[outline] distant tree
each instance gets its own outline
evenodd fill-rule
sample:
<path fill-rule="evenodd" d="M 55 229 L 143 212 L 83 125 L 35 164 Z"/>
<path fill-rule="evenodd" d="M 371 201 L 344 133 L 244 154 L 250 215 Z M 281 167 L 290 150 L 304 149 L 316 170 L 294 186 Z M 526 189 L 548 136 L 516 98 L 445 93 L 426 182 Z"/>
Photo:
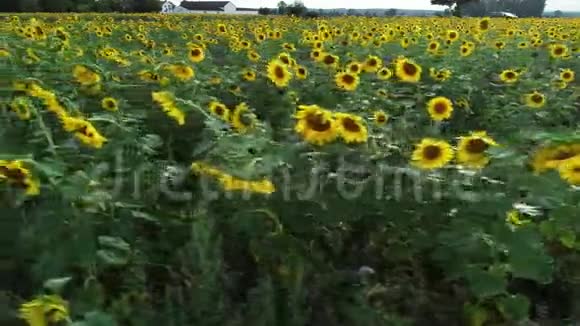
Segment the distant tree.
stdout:
<path fill-rule="evenodd" d="M 278 14 L 282 15 L 285 14 L 286 14 L 288 5 L 287 4 L 285 1 L 280 1 L 277 6 L 278 8 Z"/>
<path fill-rule="evenodd" d="M 272 10 L 269 8 L 263 7 L 258 9 L 258 14 L 263 15 L 268 15 L 272 14 Z"/>
<path fill-rule="evenodd" d="M 122 0 L 100 0 L 95 3 L 95 8 L 94 10 L 98 12 L 119 12 L 123 10 L 123 5 L 121 1 Z"/>
<path fill-rule="evenodd" d="M 397 10 L 395 9 L 390 9 L 385 11 L 384 16 L 393 17 L 393 16 L 397 16 Z"/>
<path fill-rule="evenodd" d="M 128 1 L 128 10 L 126 11 L 133 12 L 157 12 L 161 11 L 162 4 L 161 1 L 157 0 L 130 0 L 132 1 Z"/>
<path fill-rule="evenodd" d="M 355 16 L 357 15 L 357 11 L 353 9 L 348 9 L 346 13 L 346 15 L 351 16 Z"/>
<path fill-rule="evenodd" d="M 0 12 L 16 12 L 20 11 L 21 4 L 20 1 L 7 1 L 3 0 L 5 1 L 0 1 Z"/>
<path fill-rule="evenodd" d="M 301 1 L 296 1 L 291 5 L 286 8 L 286 13 L 289 15 L 293 15 L 299 17 L 303 16 L 309 11 Z"/>
<path fill-rule="evenodd" d="M 559 18 L 564 16 L 563 12 L 559 10 L 556 10 L 553 15 L 555 16 L 553 17 Z"/>
<path fill-rule="evenodd" d="M 64 12 L 73 11 L 74 9 L 74 5 L 72 1 L 70 0 L 40 0 L 39 2 L 40 8 L 42 11 L 47 12 Z"/>

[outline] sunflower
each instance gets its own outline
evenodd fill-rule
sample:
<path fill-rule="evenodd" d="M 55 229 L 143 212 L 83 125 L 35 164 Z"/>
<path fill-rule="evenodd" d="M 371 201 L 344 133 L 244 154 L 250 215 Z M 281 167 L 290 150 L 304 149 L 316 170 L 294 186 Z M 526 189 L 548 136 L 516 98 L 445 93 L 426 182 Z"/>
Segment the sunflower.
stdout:
<path fill-rule="evenodd" d="M 322 60 L 323 56 L 322 54 L 323 54 L 321 50 L 314 50 L 310 52 L 310 57 L 317 62 L 320 62 Z"/>
<path fill-rule="evenodd" d="M 431 118 L 436 121 L 441 121 L 450 118 L 452 114 L 453 110 L 453 104 L 451 100 L 445 97 L 440 96 L 432 99 L 427 103 L 427 109 Z"/>
<path fill-rule="evenodd" d="M 373 119 L 375 123 L 375 124 L 380 126 L 385 124 L 388 122 L 389 118 L 389 117 L 384 111 L 380 110 L 373 112 Z"/>
<path fill-rule="evenodd" d="M 331 112 L 316 105 L 300 105 L 298 111 L 294 116 L 297 120 L 294 130 L 303 137 L 303 139 L 312 144 L 321 145 L 332 142 L 338 137 L 337 122 L 335 121 Z"/>
<path fill-rule="evenodd" d="M 496 49 L 500 50 L 504 48 L 505 48 L 506 44 L 504 41 L 496 41 L 494 44 L 494 45 Z"/>
<path fill-rule="evenodd" d="M 8 105 L 8 108 L 17 115 L 20 120 L 29 120 L 31 116 L 30 107 L 31 106 L 30 102 L 27 98 L 23 96 L 19 96 L 19 97 L 14 98 L 12 102 Z"/>
<path fill-rule="evenodd" d="M 536 109 L 541 108 L 545 105 L 546 101 L 546 99 L 545 95 L 537 91 L 535 91 L 532 93 L 524 95 L 524 101 L 527 106 L 531 108 L 535 108 Z"/>
<path fill-rule="evenodd" d="M 501 72 L 503 73 L 500 74 L 500 78 L 503 82 L 508 84 L 512 84 L 518 81 L 519 77 L 519 73 L 516 71 L 512 69 L 508 69 Z"/>
<path fill-rule="evenodd" d="M 234 109 L 230 117 L 232 126 L 234 127 L 234 129 L 241 133 L 245 133 L 249 130 L 253 128 L 256 122 L 255 116 L 250 112 L 248 107 L 246 103 L 239 103 Z"/>
<path fill-rule="evenodd" d="M 73 76 L 80 85 L 84 86 L 88 86 L 96 84 L 101 81 L 101 76 L 95 72 L 85 66 L 81 65 L 75 65 L 73 68 Z"/>
<path fill-rule="evenodd" d="M 225 121 L 228 121 L 230 112 L 226 105 L 222 103 L 215 101 L 213 101 L 209 103 L 209 109 L 212 114 L 216 116 Z"/>
<path fill-rule="evenodd" d="M 19 308 L 19 317 L 27 322 L 28 325 L 46 325 L 64 322 L 68 321 L 70 315 L 68 302 L 67 302 L 58 295 L 43 295 L 23 304 Z"/>
<path fill-rule="evenodd" d="M 331 54 L 324 54 L 326 55 L 322 56 L 321 62 L 325 64 L 324 65 L 331 68 L 335 68 L 339 63 L 339 57 Z"/>
<path fill-rule="evenodd" d="M 440 43 L 436 41 L 430 41 L 427 47 L 427 52 L 432 53 L 437 53 L 440 47 Z"/>
<path fill-rule="evenodd" d="M 101 103 L 101 107 L 106 110 L 111 111 L 113 112 L 118 110 L 118 101 L 115 99 L 111 97 L 106 97 L 102 99 Z"/>
<path fill-rule="evenodd" d="M 491 146 L 497 146 L 498 144 L 490 137 L 489 137 L 485 131 L 481 131 L 477 132 L 472 132 L 471 135 L 464 137 L 460 137 L 458 146 L 457 161 L 461 164 L 471 168 L 482 168 L 489 163 L 489 158 L 485 155 L 485 151 Z"/>
<path fill-rule="evenodd" d="M 176 106 L 173 93 L 166 91 L 161 91 L 157 92 L 152 92 L 151 96 L 154 102 L 158 104 L 166 115 L 176 121 L 180 126 L 185 124 L 185 113 L 183 112 Z"/>
<path fill-rule="evenodd" d="M 194 77 L 195 75 L 194 71 L 191 67 L 184 65 L 168 65 L 166 69 L 172 73 L 176 78 L 182 81 L 188 81 Z"/>
<path fill-rule="evenodd" d="M 351 114 L 343 113 L 337 113 L 333 116 L 337 122 L 337 126 L 338 132 L 341 138 L 347 143 L 364 143 L 367 141 L 368 135 L 367 129 L 363 122 L 363 119 L 359 116 Z"/>
<path fill-rule="evenodd" d="M 452 73 L 449 69 L 445 69 L 437 70 L 434 68 L 430 68 L 429 70 L 429 74 L 431 78 L 437 81 L 445 81 L 449 79 L 452 75 Z"/>
<path fill-rule="evenodd" d="M 429 138 L 425 138 L 417 145 L 412 155 L 412 164 L 418 168 L 427 170 L 432 169 L 442 168 L 453 159 L 454 153 L 450 144 L 442 140 Z"/>
<path fill-rule="evenodd" d="M 297 79 L 305 80 L 308 76 L 308 71 L 305 66 L 298 65 L 297 67 L 296 65 L 295 71 Z"/>
<path fill-rule="evenodd" d="M 550 56 L 553 58 L 562 58 L 567 56 L 569 51 L 567 46 L 564 44 L 555 44 L 551 46 L 550 51 Z"/>
<path fill-rule="evenodd" d="M 205 59 L 205 55 L 204 50 L 200 47 L 192 47 L 191 49 L 190 47 L 188 54 L 189 60 L 195 63 L 197 63 L 202 61 Z"/>
<path fill-rule="evenodd" d="M 388 68 L 384 67 L 380 69 L 379 70 L 377 73 L 377 77 L 381 80 L 387 80 L 391 78 L 393 74 L 393 72 Z"/>
<path fill-rule="evenodd" d="M 488 17 L 482 19 L 478 22 L 478 26 L 479 30 L 484 31 L 485 31 L 489 30 L 490 26 L 490 18 L 486 18 Z"/>
<path fill-rule="evenodd" d="M 353 74 L 346 72 L 341 72 L 335 75 L 335 82 L 337 86 L 341 89 L 348 91 L 354 91 L 358 87 L 359 81 L 360 80 L 358 75 Z"/>
<path fill-rule="evenodd" d="M 348 72 L 352 74 L 360 74 L 363 68 L 363 66 L 361 63 L 357 62 L 352 62 L 348 64 L 347 65 L 345 71 Z"/>
<path fill-rule="evenodd" d="M 243 72 L 242 77 L 245 81 L 249 81 L 251 82 L 256 80 L 256 72 L 250 69 L 248 69 Z"/>
<path fill-rule="evenodd" d="M 455 30 L 448 30 L 446 33 L 447 40 L 451 40 L 449 41 L 453 42 L 457 40 L 458 40 L 459 36 L 459 32 Z"/>
<path fill-rule="evenodd" d="M 578 186 L 580 185 L 580 155 L 576 155 L 576 156 L 563 162 L 559 167 L 558 170 L 562 179 L 566 180 L 570 184 Z"/>
<path fill-rule="evenodd" d="M 249 60 L 253 62 L 258 62 L 261 58 L 261 57 L 257 52 L 253 51 L 248 51 L 248 53 L 247 55 Z"/>
<path fill-rule="evenodd" d="M 382 66 L 383 65 L 382 61 L 379 57 L 375 56 L 369 56 L 365 61 L 363 67 L 364 71 L 367 72 L 372 73 L 376 73 Z"/>
<path fill-rule="evenodd" d="M 563 82 L 569 83 L 573 82 L 575 78 L 575 72 L 570 69 L 565 69 L 560 72 L 560 80 L 565 81 Z"/>
<path fill-rule="evenodd" d="M 418 65 L 410 60 L 406 58 L 402 58 L 397 60 L 396 65 L 396 72 L 395 70 L 396 75 L 401 81 L 405 82 L 414 83 L 419 82 L 421 78 L 422 68 Z"/>
<path fill-rule="evenodd" d="M 273 60 L 268 64 L 267 69 L 267 76 L 276 86 L 280 88 L 288 86 L 291 79 L 292 75 L 288 70 L 286 65 L 282 62 L 278 60 Z"/>
<path fill-rule="evenodd" d="M 469 56 L 474 53 L 475 48 L 474 46 L 470 46 L 466 44 L 467 45 L 462 45 L 460 48 L 460 56 L 465 57 Z"/>
<path fill-rule="evenodd" d="M 580 144 L 569 144 L 565 145 L 561 145 L 542 147 L 535 152 L 531 161 L 531 165 L 535 173 L 541 173 L 551 169 L 558 169 L 561 164 L 569 159 L 580 155 Z"/>

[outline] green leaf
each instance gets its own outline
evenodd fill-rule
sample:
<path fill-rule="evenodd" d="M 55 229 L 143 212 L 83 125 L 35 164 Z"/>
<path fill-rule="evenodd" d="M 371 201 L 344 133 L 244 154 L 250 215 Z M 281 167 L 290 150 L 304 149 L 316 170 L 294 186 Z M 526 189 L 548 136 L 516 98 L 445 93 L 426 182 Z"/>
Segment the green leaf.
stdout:
<path fill-rule="evenodd" d="M 98 242 L 100 246 L 106 247 L 110 249 L 116 249 L 122 251 L 128 252 L 131 249 L 129 244 L 122 239 L 118 237 L 103 236 L 99 236 L 98 238 Z"/>
<path fill-rule="evenodd" d="M 117 253 L 112 251 L 106 250 L 98 250 L 97 252 L 97 256 L 104 264 L 114 266 L 123 266 L 127 264 L 128 262 L 128 258 Z"/>
<path fill-rule="evenodd" d="M 560 234 L 559 239 L 562 245 L 570 249 L 574 248 L 575 247 L 576 239 L 576 235 L 574 231 L 570 230 L 563 230 L 561 236 Z"/>
<path fill-rule="evenodd" d="M 44 282 L 44 288 L 51 290 L 54 293 L 60 293 L 62 289 L 72 278 L 73 277 L 61 277 L 63 278 L 58 278 L 50 279 Z"/>
<path fill-rule="evenodd" d="M 474 295 L 479 298 L 485 298 L 493 296 L 504 293 L 507 285 L 507 281 L 504 273 L 497 271 L 488 271 L 482 270 L 478 268 L 472 268 L 467 271 L 466 276 L 470 286 L 470 288 Z"/>
<path fill-rule="evenodd" d="M 116 326 L 117 324 L 115 320 L 109 315 L 103 312 L 93 311 L 94 312 L 89 312 L 85 314 L 83 321 L 77 321 L 71 324 L 73 326 Z"/>
<path fill-rule="evenodd" d="M 506 319 L 517 321 L 520 320 L 527 319 L 529 315 L 530 303 L 528 299 L 524 296 L 518 294 L 516 295 L 511 295 L 500 299 L 497 304 L 498 309 Z"/>

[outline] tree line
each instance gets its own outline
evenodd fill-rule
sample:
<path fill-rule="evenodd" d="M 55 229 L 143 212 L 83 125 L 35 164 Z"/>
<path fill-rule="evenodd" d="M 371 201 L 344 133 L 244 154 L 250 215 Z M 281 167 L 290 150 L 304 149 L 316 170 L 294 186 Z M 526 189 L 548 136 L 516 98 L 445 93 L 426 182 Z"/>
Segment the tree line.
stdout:
<path fill-rule="evenodd" d="M 0 12 L 160 12 L 162 4 L 160 0 L 0 0 Z"/>
<path fill-rule="evenodd" d="M 431 0 L 432 4 L 449 6 L 454 8 L 453 13 L 459 16 L 463 15 L 474 16 L 487 16 L 495 12 L 508 12 L 514 14 L 519 17 L 542 17 L 546 4 L 546 0 Z"/>

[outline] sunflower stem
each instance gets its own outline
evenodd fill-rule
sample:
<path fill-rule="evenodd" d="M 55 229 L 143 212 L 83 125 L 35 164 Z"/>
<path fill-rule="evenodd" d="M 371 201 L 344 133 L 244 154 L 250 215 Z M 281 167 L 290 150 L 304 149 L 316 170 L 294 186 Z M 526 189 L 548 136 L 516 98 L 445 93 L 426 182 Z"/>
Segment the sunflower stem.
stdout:
<path fill-rule="evenodd" d="M 50 131 L 47 127 L 41 115 L 38 110 L 35 109 L 35 115 L 36 113 L 37 120 L 39 127 L 48 143 L 48 149 L 54 156 L 58 156 L 57 152 L 56 151 L 56 146 L 52 137 L 52 135 Z"/>

